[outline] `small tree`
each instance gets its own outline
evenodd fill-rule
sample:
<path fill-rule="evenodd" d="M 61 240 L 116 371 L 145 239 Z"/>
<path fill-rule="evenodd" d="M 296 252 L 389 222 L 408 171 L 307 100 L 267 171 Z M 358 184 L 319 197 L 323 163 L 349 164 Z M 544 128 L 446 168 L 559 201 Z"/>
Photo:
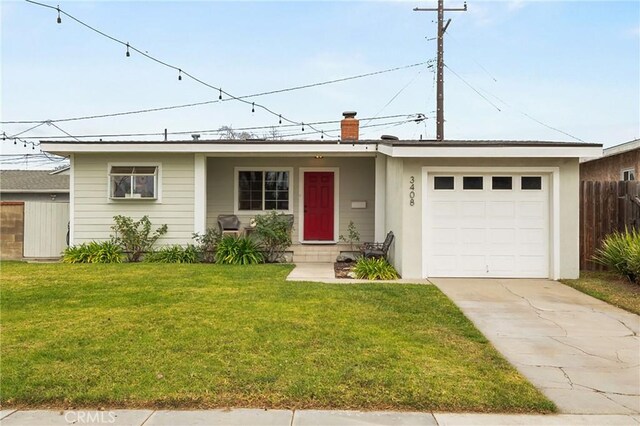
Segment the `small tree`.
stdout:
<path fill-rule="evenodd" d="M 354 244 L 360 242 L 360 235 L 353 221 L 350 221 L 347 230 L 348 234 L 345 238 L 344 234 L 339 236 L 339 240 L 349 244 L 352 252 L 354 251 Z"/>
<path fill-rule="evenodd" d="M 129 217 L 118 215 L 113 217 L 115 224 L 111 228 L 116 233 L 112 237 L 112 241 L 121 246 L 123 250 L 126 254 L 129 262 L 138 262 L 144 253 L 150 250 L 157 240 L 163 235 L 167 233 L 167 224 L 162 225 L 151 234 L 151 223 L 147 215 L 143 216 L 140 220 L 136 221 Z"/>
<path fill-rule="evenodd" d="M 256 225 L 254 233 L 263 251 L 266 262 L 278 262 L 283 259 L 285 251 L 291 244 L 291 228 L 288 216 L 273 211 L 264 215 L 255 216 Z"/>

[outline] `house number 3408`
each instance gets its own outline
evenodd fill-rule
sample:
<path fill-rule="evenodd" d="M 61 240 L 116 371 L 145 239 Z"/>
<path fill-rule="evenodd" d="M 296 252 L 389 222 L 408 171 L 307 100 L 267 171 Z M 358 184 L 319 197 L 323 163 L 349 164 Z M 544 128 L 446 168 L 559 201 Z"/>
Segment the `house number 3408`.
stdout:
<path fill-rule="evenodd" d="M 410 206 L 414 206 L 415 204 L 415 177 L 411 175 L 409 182 L 409 202 Z"/>

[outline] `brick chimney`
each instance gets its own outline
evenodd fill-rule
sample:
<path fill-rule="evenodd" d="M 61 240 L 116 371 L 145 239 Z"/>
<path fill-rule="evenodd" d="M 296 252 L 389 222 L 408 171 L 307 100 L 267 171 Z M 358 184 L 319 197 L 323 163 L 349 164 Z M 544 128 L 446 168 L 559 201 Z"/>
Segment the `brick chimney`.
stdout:
<path fill-rule="evenodd" d="M 354 117 L 358 114 L 354 111 L 344 111 L 343 114 L 344 118 L 341 122 L 341 141 L 357 141 L 359 138 L 359 120 Z"/>

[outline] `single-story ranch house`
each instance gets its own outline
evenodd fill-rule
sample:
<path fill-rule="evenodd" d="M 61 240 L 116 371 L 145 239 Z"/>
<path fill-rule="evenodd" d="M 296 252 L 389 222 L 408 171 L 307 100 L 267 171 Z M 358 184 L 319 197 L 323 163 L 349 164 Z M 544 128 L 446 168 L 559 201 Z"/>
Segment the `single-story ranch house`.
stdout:
<path fill-rule="evenodd" d="M 361 234 L 361 241 L 383 241 L 390 230 L 396 235 L 388 257 L 404 278 L 443 277 L 500 277 L 577 278 L 579 271 L 579 159 L 602 156 L 601 144 L 524 141 L 473 141 L 357 140 L 357 120 L 351 115 L 344 119 L 342 141 L 228 140 L 77 142 L 73 141 L 41 141 L 42 150 L 70 157 L 70 244 L 110 238 L 113 215 L 148 216 L 155 225 L 168 224 L 168 232 L 160 242 L 167 244 L 186 244 L 192 242 L 192 234 L 216 226 L 218 214 L 236 214 L 245 227 L 255 215 L 275 210 L 294 215 L 293 242 L 297 247 L 335 245 L 352 220 Z"/>

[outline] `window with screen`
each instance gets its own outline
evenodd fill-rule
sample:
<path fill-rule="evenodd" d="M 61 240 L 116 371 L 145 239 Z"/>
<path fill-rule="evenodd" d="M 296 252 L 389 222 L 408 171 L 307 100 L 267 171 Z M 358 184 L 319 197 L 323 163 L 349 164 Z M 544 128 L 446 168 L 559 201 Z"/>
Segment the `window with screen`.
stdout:
<path fill-rule="evenodd" d="M 110 166 L 109 181 L 110 186 L 109 190 L 110 198 L 115 199 L 157 199 L 157 184 L 158 166 Z"/>

